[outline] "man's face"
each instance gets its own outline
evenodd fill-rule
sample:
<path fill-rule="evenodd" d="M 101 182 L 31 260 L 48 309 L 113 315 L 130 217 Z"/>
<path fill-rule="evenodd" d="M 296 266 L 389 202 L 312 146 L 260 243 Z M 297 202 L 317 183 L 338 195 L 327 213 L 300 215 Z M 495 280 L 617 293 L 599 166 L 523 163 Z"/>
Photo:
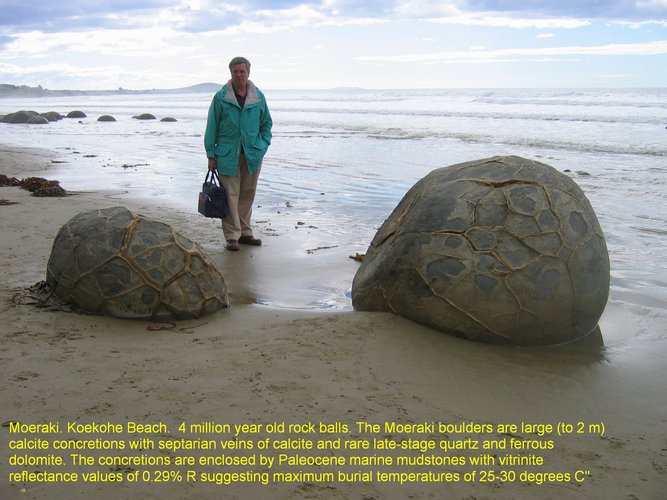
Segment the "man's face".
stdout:
<path fill-rule="evenodd" d="M 249 73 L 244 63 L 232 65 L 231 71 L 232 81 L 234 86 L 242 88 L 246 86 L 248 79 Z"/>

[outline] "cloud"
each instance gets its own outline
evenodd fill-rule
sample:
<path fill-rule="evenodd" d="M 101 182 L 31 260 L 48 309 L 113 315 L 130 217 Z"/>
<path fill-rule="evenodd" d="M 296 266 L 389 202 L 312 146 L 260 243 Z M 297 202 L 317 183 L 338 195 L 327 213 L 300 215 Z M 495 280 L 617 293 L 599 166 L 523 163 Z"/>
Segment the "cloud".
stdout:
<path fill-rule="evenodd" d="M 49 32 L 164 27 L 186 32 L 231 31 L 238 33 L 265 33 L 303 26 L 369 24 L 401 19 L 417 19 L 452 24 L 548 29 L 582 27 L 592 19 L 605 19 L 629 22 L 663 21 L 667 11 L 667 0 L 601 0 L 585 1 L 563 0 L 410 0 L 399 1 L 369 0 L 363 2 L 352 0 L 246 0 L 242 3 L 214 0 L 0 0 L 0 28 L 7 34 L 35 31 Z"/>
<path fill-rule="evenodd" d="M 663 28 L 667 28 L 667 20 L 635 21 L 622 21 L 613 21 L 613 25 L 626 26 L 635 29 L 639 29 L 643 27 L 647 27 L 652 25 L 657 26 Z"/>
<path fill-rule="evenodd" d="M 441 24 L 472 26 L 497 27 L 505 27 L 521 29 L 529 28 L 540 29 L 571 29 L 584 27 L 590 25 L 589 21 L 581 19 L 561 18 L 531 18 L 509 17 L 486 15 L 460 15 L 441 18 L 435 18 L 428 21 Z"/>
<path fill-rule="evenodd" d="M 0 76 L 11 75 L 9 79 L 3 81 L 23 84 L 27 81 L 39 82 L 47 88 L 55 89 L 62 88 L 110 88 L 108 84 L 110 80 L 123 85 L 127 82 L 136 81 L 136 75 L 121 66 L 115 65 L 104 65 L 88 67 L 65 63 L 50 63 L 28 67 L 0 63 Z M 79 86 L 72 87 L 72 82 L 79 82 Z"/>
<path fill-rule="evenodd" d="M 451 51 L 432 53 L 412 54 L 385 56 L 359 56 L 354 59 L 361 61 L 378 62 L 420 63 L 445 62 L 451 63 L 464 62 L 489 62 L 506 61 L 510 58 L 524 58 L 570 56 L 616 56 L 639 55 L 660 55 L 667 54 L 667 40 L 652 42 L 629 44 L 610 44 L 595 46 L 574 46 L 539 48 L 513 48 L 482 51 L 481 50 Z"/>
<path fill-rule="evenodd" d="M 518 0 L 466 0 L 460 3 L 462 11 L 508 13 L 519 15 L 523 17 L 567 17 L 579 19 L 601 19 L 610 20 L 623 19 L 646 20 L 667 14 L 667 0 Z"/>
<path fill-rule="evenodd" d="M 249 15 L 241 16 L 239 22 L 225 27 L 214 27 L 218 34 L 238 36 L 249 34 L 264 34 L 306 27 L 366 25 L 386 23 L 386 20 L 373 17 L 353 16 L 353 17 L 330 13 L 306 4 L 279 10 L 258 10 Z"/>
<path fill-rule="evenodd" d="M 637 3 L 637 7 L 642 10 L 651 11 L 655 10 L 664 12 L 667 8 L 667 0 L 638 0 Z"/>
<path fill-rule="evenodd" d="M 124 57 L 154 57 L 157 53 L 162 57 L 169 56 L 173 57 L 192 50 L 187 44 L 170 42 L 183 42 L 183 34 L 168 29 L 158 28 L 152 28 L 144 30 L 100 30 L 80 32 L 44 33 L 33 31 L 12 36 L 10 41 L 3 46 L 2 57 L 7 58 L 26 56 L 34 58 L 47 57 L 54 53 L 110 55 Z"/>
<path fill-rule="evenodd" d="M 61 1 L 47 0 L 2 0 L 2 15 L 0 19 L 0 26 L 7 32 L 16 32 L 37 30 L 47 32 L 89 29 L 90 28 L 122 28 L 144 20 L 174 3 L 169 0 L 118 0 L 98 1 L 76 0 Z"/>
<path fill-rule="evenodd" d="M 286 87 L 296 80 L 291 73 L 305 76 L 298 85 L 328 85 L 336 83 L 377 86 L 389 81 L 399 81 L 391 62 L 411 62 L 433 66 L 443 63 L 469 63 L 458 82 L 475 81 L 476 63 L 551 61 L 559 76 L 565 68 L 558 63 L 587 56 L 638 55 L 637 65 L 647 65 L 641 76 L 647 81 L 657 81 L 656 71 L 666 52 L 667 0 L 558 0 L 365 0 L 246 0 L 242 3 L 223 0 L 6 0 L 0 1 L 0 81 L 95 88 L 142 88 L 171 85 L 171 81 L 208 81 L 226 72 L 226 57 L 233 52 L 258 59 L 258 66 L 275 86 Z M 430 66 L 424 80 L 433 86 L 453 84 L 454 77 L 441 75 Z M 566 40 L 567 47 L 535 47 Z M 659 54 L 657 63 L 644 55 Z M 613 68 L 615 61 L 608 57 L 604 63 Z M 362 61 L 372 61 L 379 64 L 358 64 Z M 293 66 L 285 67 L 286 61 L 293 61 Z"/>
<path fill-rule="evenodd" d="M 81 31 L 99 29 L 123 29 L 162 26 L 189 32 L 203 32 L 245 27 L 251 32 L 268 32 L 292 26 L 300 26 L 307 22 L 320 23 L 359 23 L 366 19 L 377 19 L 386 14 L 386 2 L 378 1 L 363 2 L 336 0 L 304 1 L 296 0 L 247 0 L 241 3 L 212 0 L 110 0 L 106 1 L 76 0 L 0 0 L 2 12 L 0 27 L 7 33 L 16 33 L 32 31 L 54 32 L 61 31 Z"/>
<path fill-rule="evenodd" d="M 16 65 L 0 63 L 0 74 L 6 73 L 21 77 L 36 75 L 50 75 L 57 74 L 61 76 L 73 76 L 79 78 L 83 77 L 86 78 L 91 76 L 107 76 L 113 73 L 120 73 L 124 70 L 118 66 L 99 66 L 95 68 L 83 68 L 74 65 L 63 63 L 49 63 L 41 65 L 29 67 L 24 67 Z"/>

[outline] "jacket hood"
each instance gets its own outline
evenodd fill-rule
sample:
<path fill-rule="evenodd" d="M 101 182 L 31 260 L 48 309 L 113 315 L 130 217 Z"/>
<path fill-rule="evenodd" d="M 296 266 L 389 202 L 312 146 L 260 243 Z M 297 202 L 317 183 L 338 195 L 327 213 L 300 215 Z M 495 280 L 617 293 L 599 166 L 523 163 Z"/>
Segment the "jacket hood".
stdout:
<path fill-rule="evenodd" d="M 254 83 L 248 79 L 247 86 L 247 94 L 245 104 L 247 106 L 253 104 L 259 103 L 260 101 L 258 90 Z M 225 86 L 227 90 L 224 99 L 239 104 L 236 98 L 231 78 Z"/>

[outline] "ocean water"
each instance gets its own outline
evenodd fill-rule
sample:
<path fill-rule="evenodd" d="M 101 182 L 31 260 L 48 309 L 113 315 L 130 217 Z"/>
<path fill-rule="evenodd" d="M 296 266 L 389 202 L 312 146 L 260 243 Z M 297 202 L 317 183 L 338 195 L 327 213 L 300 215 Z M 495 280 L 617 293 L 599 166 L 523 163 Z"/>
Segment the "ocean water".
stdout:
<path fill-rule="evenodd" d="M 571 175 L 589 197 L 602 226 L 610 252 L 612 281 L 609 304 L 600 324 L 606 344 L 623 346 L 643 338 L 664 343 L 667 334 L 667 89 L 561 90 L 548 89 L 388 90 L 341 89 L 328 91 L 265 90 L 274 123 L 272 145 L 265 160 L 257 198 L 256 220 L 279 216 L 290 225 L 310 227 L 308 248 L 334 246 L 364 252 L 375 232 L 412 184 L 435 168 L 486 157 L 511 154 L 542 161 Z M 203 135 L 210 93 L 87 96 L 31 99 L 0 99 L 0 115 L 22 109 L 67 112 L 80 108 L 89 118 L 69 119 L 47 125 L 0 125 L 0 144 L 44 147 L 57 152 L 57 162 L 48 174 L 69 190 L 120 189 L 153 196 L 161 202 L 191 211 L 206 169 Z M 321 301 L 321 307 L 350 308 L 349 291 L 332 287 L 336 300 Z M 131 117 L 144 112 L 177 118 L 178 122 L 140 121 Z M 118 120 L 112 124 L 95 121 L 101 114 L 111 114 Z"/>

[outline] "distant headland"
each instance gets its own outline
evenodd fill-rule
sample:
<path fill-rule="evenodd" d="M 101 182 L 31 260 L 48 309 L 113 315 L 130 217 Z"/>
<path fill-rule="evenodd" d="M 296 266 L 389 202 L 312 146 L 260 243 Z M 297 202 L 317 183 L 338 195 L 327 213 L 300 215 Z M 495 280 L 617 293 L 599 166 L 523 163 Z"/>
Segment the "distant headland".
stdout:
<path fill-rule="evenodd" d="M 0 98 L 25 97 L 49 97 L 70 96 L 93 95 L 126 94 L 176 93 L 189 93 L 204 92 L 213 93 L 220 89 L 223 85 L 215 83 L 201 83 L 192 86 L 174 89 L 158 89 L 136 90 L 125 89 L 121 87 L 115 90 L 51 90 L 41 86 L 34 87 L 23 85 L 0 84 Z"/>

